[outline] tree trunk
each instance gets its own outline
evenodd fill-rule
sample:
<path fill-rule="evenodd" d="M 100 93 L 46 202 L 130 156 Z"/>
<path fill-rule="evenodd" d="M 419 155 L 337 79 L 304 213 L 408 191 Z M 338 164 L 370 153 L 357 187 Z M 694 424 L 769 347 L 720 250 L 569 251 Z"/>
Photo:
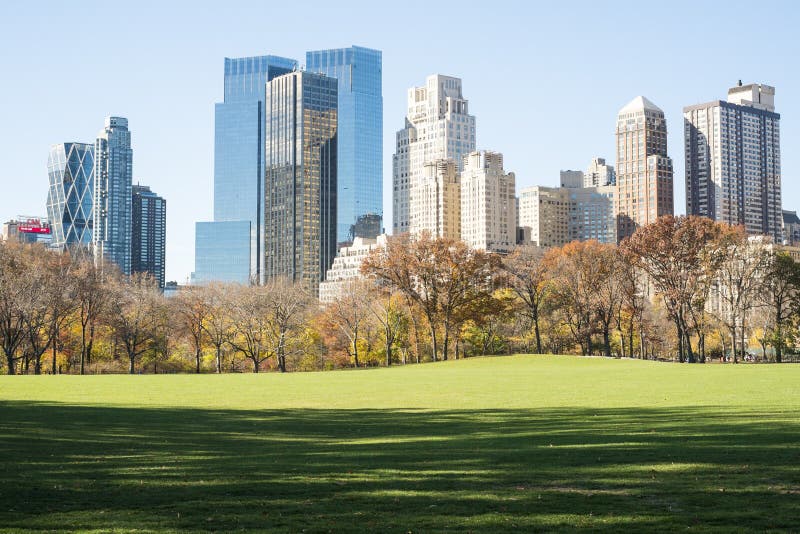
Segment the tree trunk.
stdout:
<path fill-rule="evenodd" d="M 691 336 L 688 329 L 684 327 L 684 334 L 686 338 L 686 344 L 685 344 L 687 355 L 687 361 L 690 363 L 696 363 L 696 360 L 691 341 Z"/>
<path fill-rule="evenodd" d="M 80 365 L 80 369 L 79 374 L 84 376 L 85 372 L 85 360 L 87 349 L 86 339 L 85 332 L 85 328 L 82 328 L 82 342 L 81 346 Z"/>
<path fill-rule="evenodd" d="M 55 375 L 57 370 L 57 350 L 58 342 L 57 344 L 58 336 L 58 332 L 57 329 L 53 338 L 52 345 L 52 374 Z"/>
<path fill-rule="evenodd" d="M 628 335 L 629 337 L 629 351 L 631 358 L 635 358 L 634 347 L 634 325 L 632 319 L 629 326 L 630 327 Z M 644 355 L 640 353 L 641 359 L 644 359 Z M 643 342 L 639 344 L 643 346 Z M 640 334 L 640 338 L 642 337 Z"/>
<path fill-rule="evenodd" d="M 605 357 L 611 357 L 611 350 L 609 330 L 609 326 L 606 324 L 604 324 L 603 329 L 603 335 L 604 345 Z"/>
<path fill-rule="evenodd" d="M 429 319 L 432 341 L 432 361 L 437 361 L 437 355 L 438 347 L 436 331 L 435 325 L 433 321 Z"/>
<path fill-rule="evenodd" d="M 135 374 L 135 357 L 130 354 L 129 355 L 129 374 Z"/>
<path fill-rule="evenodd" d="M 699 337 L 700 362 L 704 364 L 706 362 L 705 341 L 705 333 L 701 333 Z"/>
<path fill-rule="evenodd" d="M 537 354 L 542 354 L 542 350 L 541 337 L 540 328 L 538 318 L 538 314 L 536 314 L 533 319 L 534 327 L 535 338 L 536 342 Z"/>
<path fill-rule="evenodd" d="M 222 360 L 221 351 L 221 344 L 216 346 L 216 373 L 219 374 L 222 372 L 221 367 Z"/>
<path fill-rule="evenodd" d="M 253 372 L 257 374 L 258 372 L 259 374 L 259 362 L 257 358 L 251 358 L 251 361 L 252 359 L 254 365 Z"/>
<path fill-rule="evenodd" d="M 200 367 L 201 361 L 200 363 L 201 357 L 201 351 L 199 347 L 196 350 L 195 359 L 196 357 L 196 374 L 200 374 Z"/>
<path fill-rule="evenodd" d="M 357 334 L 355 334 L 352 339 L 352 343 L 354 360 L 355 367 L 358 368 L 359 366 L 358 350 L 358 346 L 357 342 L 358 338 Z"/>
<path fill-rule="evenodd" d="M 745 321 L 743 317 L 741 328 L 740 331 L 741 341 L 742 361 L 745 361 L 746 356 L 747 352 L 747 348 L 745 328 Z"/>
<path fill-rule="evenodd" d="M 392 341 L 389 334 L 387 332 L 386 337 L 386 361 L 387 367 L 392 365 Z"/>
<path fill-rule="evenodd" d="M 640 356 L 642 360 L 646 360 L 646 355 L 645 353 L 646 349 L 644 333 L 640 332 L 639 340 L 640 342 Z"/>
<path fill-rule="evenodd" d="M 15 362 L 13 355 L 8 355 L 7 353 L 6 357 L 7 361 L 8 373 L 10 375 L 16 375 Z"/>
<path fill-rule="evenodd" d="M 442 360 L 444 361 L 448 360 L 449 342 L 450 329 L 450 325 L 445 321 L 444 330 L 443 348 L 442 353 Z"/>

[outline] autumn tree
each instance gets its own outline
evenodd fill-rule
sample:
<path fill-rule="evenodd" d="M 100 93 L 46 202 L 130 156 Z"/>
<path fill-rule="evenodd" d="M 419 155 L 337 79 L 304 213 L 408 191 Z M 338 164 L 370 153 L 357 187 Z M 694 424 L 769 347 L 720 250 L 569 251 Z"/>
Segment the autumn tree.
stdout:
<path fill-rule="evenodd" d="M 206 310 L 205 319 L 200 323 L 202 329 L 215 351 L 215 368 L 217 374 L 222 372 L 224 348 L 231 343 L 234 333 L 232 315 L 233 297 L 241 293 L 237 284 L 227 284 L 213 283 L 203 287 L 201 292 L 196 293 L 202 298 L 203 305 Z"/>
<path fill-rule="evenodd" d="M 782 362 L 784 352 L 788 345 L 787 340 L 791 338 L 792 320 L 800 314 L 800 265 L 785 252 L 773 251 L 767 254 L 767 263 L 762 290 L 758 292 L 758 299 L 766 308 L 770 316 L 771 331 L 767 337 L 770 341 L 775 351 L 775 359 L 778 364 Z"/>
<path fill-rule="evenodd" d="M 347 339 L 348 351 L 355 367 L 359 367 L 359 344 L 369 321 L 373 319 L 373 315 L 370 310 L 370 302 L 373 297 L 370 286 L 374 286 L 374 282 L 355 279 L 345 283 L 338 298 L 327 305 L 325 314 L 330 324 Z"/>
<path fill-rule="evenodd" d="M 383 289 L 379 289 L 373 286 L 373 298 L 369 299 L 368 307 L 370 312 L 380 325 L 382 330 L 385 347 L 386 366 L 391 366 L 393 361 L 393 348 L 407 321 L 407 317 L 404 311 L 404 307 L 400 295 Z"/>
<path fill-rule="evenodd" d="M 721 226 L 707 218 L 692 216 L 685 217 L 663 216 L 652 223 L 639 229 L 621 244 L 628 258 L 646 273 L 655 290 L 662 296 L 666 310 L 675 326 L 678 342 L 678 355 L 681 362 L 687 360 L 692 363 L 696 361 L 695 352 L 692 348 L 690 306 L 705 306 L 705 302 L 698 302 L 698 296 L 704 289 L 704 285 L 710 283 L 707 255 L 709 245 L 720 235 Z"/>
<path fill-rule="evenodd" d="M 435 362 L 439 356 L 439 327 L 442 331 L 442 359 L 448 358 L 450 340 L 454 329 L 460 327 L 467 315 L 462 312 L 469 307 L 478 307 L 480 303 L 491 299 L 499 263 L 498 257 L 481 250 L 473 250 L 463 242 L 445 238 L 433 238 L 427 231 L 412 240 L 405 235 L 388 239 L 385 249 L 374 250 L 362 265 L 362 272 L 380 283 L 402 292 L 423 311 L 429 325 L 432 347 L 432 358 Z"/>
<path fill-rule="evenodd" d="M 175 313 L 175 324 L 179 330 L 190 342 L 194 353 L 195 371 L 198 375 L 201 371 L 201 364 L 204 335 L 204 323 L 210 315 L 206 287 L 202 286 L 191 286 L 179 292 L 173 299 L 173 309 Z"/>
<path fill-rule="evenodd" d="M 621 295 L 616 272 L 617 268 L 617 259 L 614 247 L 592 240 L 581 242 L 572 242 L 560 248 L 549 251 L 547 260 L 552 266 L 554 289 L 554 297 L 562 310 L 566 323 L 570 327 L 576 342 L 580 345 L 582 354 L 591 354 L 593 334 L 598 330 L 603 334 L 604 355 L 611 356 L 610 333 L 612 322 L 616 317 Z"/>
<path fill-rule="evenodd" d="M 72 252 L 77 264 L 73 272 L 75 285 L 75 297 L 77 308 L 76 313 L 80 329 L 81 340 L 80 361 L 80 374 L 85 374 L 85 366 L 91 363 L 92 351 L 95 339 L 95 334 L 101 315 L 108 309 L 111 293 L 109 289 L 116 276 L 113 270 L 109 269 L 102 271 L 95 266 L 91 258 L 85 253 L 76 248 Z"/>
<path fill-rule="evenodd" d="M 236 291 L 232 300 L 232 323 L 235 334 L 229 341 L 234 348 L 253 363 L 253 373 L 258 373 L 264 362 L 275 355 L 270 342 L 271 328 L 269 316 L 270 299 L 271 295 L 268 289 L 262 286 L 240 286 Z"/>
<path fill-rule="evenodd" d="M 765 244 L 759 240 L 749 240 L 742 228 L 731 228 L 725 230 L 720 237 L 719 241 L 723 258 L 716 271 L 720 304 L 718 318 L 729 330 L 731 337 L 731 344 L 734 364 L 737 362 L 737 342 L 739 349 L 738 354 L 744 359 L 746 352 L 746 336 L 748 313 L 758 302 L 757 295 L 763 286 L 763 277 L 768 267 L 770 258 Z"/>
<path fill-rule="evenodd" d="M 525 305 L 525 314 L 529 319 L 535 334 L 536 350 L 539 354 L 543 353 L 540 326 L 540 315 L 551 288 L 551 278 L 548 266 L 544 260 L 545 256 L 544 250 L 540 247 L 532 246 L 521 246 L 505 259 L 502 264 L 505 275 L 504 279 L 508 285 Z"/>
<path fill-rule="evenodd" d="M 300 283 L 294 282 L 285 278 L 276 278 L 268 282 L 265 286 L 270 293 L 269 305 L 267 311 L 269 322 L 271 328 L 268 340 L 277 359 L 278 367 L 281 372 L 287 372 L 287 356 L 299 354 L 305 350 L 306 346 L 303 338 L 306 333 L 305 325 L 313 300 Z"/>
<path fill-rule="evenodd" d="M 120 282 L 110 291 L 109 308 L 107 323 L 112 330 L 114 337 L 122 347 L 129 361 L 129 373 L 134 375 L 137 360 L 150 346 L 154 339 L 157 315 L 157 299 L 163 298 L 159 293 L 156 281 L 147 273 L 136 273 Z"/>
<path fill-rule="evenodd" d="M 5 358 L 8 375 L 16 374 L 17 363 L 22 357 L 18 351 L 25 338 L 26 328 L 25 301 L 33 291 L 33 284 L 29 276 L 30 272 L 30 266 L 23 247 L 17 243 L 5 241 L 0 243 L 0 340 Z"/>
<path fill-rule="evenodd" d="M 617 327 L 620 333 L 620 342 L 623 356 L 635 358 L 635 332 L 639 331 L 639 345 L 641 349 L 644 344 L 645 331 L 644 326 L 644 315 L 647 304 L 645 278 L 641 269 L 637 267 L 635 259 L 628 258 L 624 251 L 618 248 L 619 260 L 617 272 L 617 279 L 620 286 L 620 304 L 618 308 Z M 640 350 L 640 356 L 644 359 L 644 351 Z"/>

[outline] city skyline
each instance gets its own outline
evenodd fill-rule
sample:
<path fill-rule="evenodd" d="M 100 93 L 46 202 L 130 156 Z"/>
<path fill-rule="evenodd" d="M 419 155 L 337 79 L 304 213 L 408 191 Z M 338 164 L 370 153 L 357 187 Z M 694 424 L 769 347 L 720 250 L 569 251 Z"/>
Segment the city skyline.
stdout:
<path fill-rule="evenodd" d="M 777 87 L 776 107 L 781 113 L 783 209 L 800 210 L 800 186 L 792 179 L 800 163 L 792 148 L 800 138 L 799 103 L 792 97 L 800 91 L 800 78 L 787 67 L 799 51 L 790 31 L 798 20 L 798 9 L 786 1 L 769 4 L 780 16 L 767 28 L 753 27 L 741 16 L 683 2 L 659 11 L 664 27 L 662 54 L 633 47 L 618 55 L 616 39 L 589 32 L 589 28 L 625 26 L 633 41 L 648 34 L 633 23 L 652 17 L 652 6 L 633 13 L 628 2 L 599 6 L 581 2 L 553 8 L 544 14 L 529 6 L 513 6 L 489 12 L 466 6 L 462 17 L 423 44 L 402 39 L 413 17 L 414 7 L 392 8 L 371 17 L 362 14 L 346 24 L 345 10 L 313 9 L 303 33 L 275 27 L 264 33 L 257 19 L 266 8 L 250 6 L 253 16 L 236 32 L 215 32 L 242 11 L 223 13 L 194 4 L 192 10 L 169 5 L 154 18 L 154 3 L 137 9 L 101 6 L 79 20 L 66 6 L 51 5 L 52 17 L 39 19 L 40 5 L 5 6 L 0 40 L 6 49 L 27 51 L 0 59 L 3 71 L 25 73 L 0 90 L 0 97 L 9 103 L 0 132 L 0 158 L 9 163 L 0 177 L 0 218 L 7 220 L 19 213 L 44 213 L 47 193 L 47 151 L 54 144 L 94 137 L 98 116 L 116 115 L 128 118 L 135 127 L 136 179 L 150 185 L 171 202 L 167 241 L 167 279 L 184 283 L 194 264 L 194 221 L 211 220 L 213 177 L 213 104 L 222 100 L 218 74 L 224 58 L 268 54 L 302 58 L 305 51 L 358 45 L 383 51 L 383 140 L 384 228 L 391 229 L 391 162 L 397 130 L 402 127 L 407 90 L 435 73 L 461 78 L 478 125 L 476 148 L 504 153 L 505 166 L 516 173 L 518 191 L 532 185 L 557 186 L 560 169 L 582 169 L 593 156 L 614 164 L 614 120 L 619 109 L 635 95 L 645 95 L 663 108 L 668 125 L 668 156 L 674 161 L 675 213 L 685 213 L 682 108 L 712 100 L 740 80 Z M 112 92 L 105 86 L 82 83 L 55 85 L 50 80 L 67 79 L 68 65 L 47 59 L 55 47 L 55 24 L 91 28 L 93 23 L 122 16 L 128 21 L 121 38 L 81 60 L 85 77 L 121 80 Z M 767 42 L 767 46 L 726 53 L 713 41 L 736 33 Z M 68 57 L 91 46 L 97 35 L 88 31 L 56 46 Z M 720 22 L 700 44 L 685 38 L 686 34 L 699 31 L 705 14 Z M 152 27 L 153 42 L 134 48 L 129 42 L 145 22 Z M 713 51 L 713 61 L 695 64 L 691 58 Z M 480 29 L 486 37 L 473 42 L 462 37 Z M 276 16 L 292 14 L 291 8 L 269 6 Z M 654 62 L 654 68 L 629 68 L 646 58 Z M 591 86 L 590 80 L 604 76 L 611 81 Z M 445 9 L 428 6 L 432 17 Z M 456 49 L 443 46 L 461 38 Z M 514 75 L 500 83 L 503 72 Z"/>

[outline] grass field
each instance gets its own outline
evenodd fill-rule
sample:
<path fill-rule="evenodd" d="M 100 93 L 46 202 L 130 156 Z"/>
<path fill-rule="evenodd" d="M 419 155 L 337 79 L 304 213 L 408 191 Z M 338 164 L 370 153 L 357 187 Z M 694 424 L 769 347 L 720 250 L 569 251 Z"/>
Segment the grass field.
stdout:
<path fill-rule="evenodd" d="M 593 358 L 518 356 L 418 365 L 403 368 L 279 375 L 41 376 L 0 377 L 0 530 L 191 531 L 269 530 L 273 531 L 480 532 L 589 529 L 595 531 L 800 531 L 800 365 L 686 365 Z"/>

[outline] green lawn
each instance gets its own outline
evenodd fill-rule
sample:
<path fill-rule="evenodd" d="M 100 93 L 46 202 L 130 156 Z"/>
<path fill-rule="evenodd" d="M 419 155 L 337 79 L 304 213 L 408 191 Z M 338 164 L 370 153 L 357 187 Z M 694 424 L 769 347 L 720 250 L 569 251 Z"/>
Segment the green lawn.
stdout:
<path fill-rule="evenodd" d="M 0 530 L 222 531 L 253 529 L 277 531 L 480 532 L 588 529 L 592 530 L 797 531 L 800 527 L 800 365 L 686 365 L 593 358 L 519 356 L 479 359 L 364 371 L 252 375 L 35 376 L 0 377 Z"/>

